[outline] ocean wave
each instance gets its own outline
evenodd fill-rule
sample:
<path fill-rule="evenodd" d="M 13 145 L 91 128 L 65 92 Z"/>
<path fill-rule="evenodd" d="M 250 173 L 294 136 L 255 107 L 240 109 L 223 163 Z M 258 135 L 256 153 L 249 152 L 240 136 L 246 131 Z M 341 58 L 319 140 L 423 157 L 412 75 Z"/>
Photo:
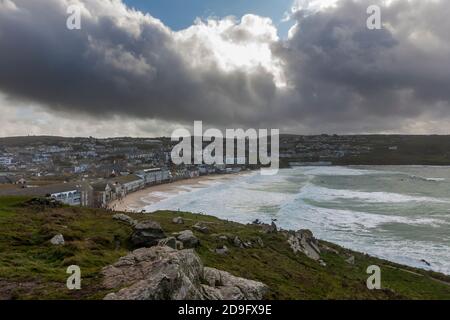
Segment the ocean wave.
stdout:
<path fill-rule="evenodd" d="M 364 175 L 385 174 L 392 174 L 392 172 L 378 170 L 360 169 L 344 167 L 336 166 L 322 166 L 324 167 L 316 166 L 306 167 L 299 167 L 294 170 L 301 170 L 299 171 L 306 175 L 321 176 L 319 175 L 326 176 L 360 176 Z"/>
<path fill-rule="evenodd" d="M 414 186 L 417 182 L 408 178 L 413 172 L 384 172 L 376 169 L 372 170 L 336 167 L 307 167 L 281 170 L 278 176 L 263 176 L 257 175 L 228 179 L 219 184 L 205 185 L 201 188 L 195 188 L 189 192 L 187 187 L 178 189 L 179 193 L 161 193 L 162 200 L 146 207 L 148 212 L 165 209 L 177 210 L 211 214 L 223 219 L 244 223 L 248 223 L 256 219 L 269 223 L 275 217 L 279 226 L 285 229 L 311 229 L 317 237 L 357 250 L 413 266 L 426 268 L 419 260 L 424 259 L 432 263 L 433 270 L 449 273 L 450 250 L 444 239 L 435 242 L 421 239 L 420 234 L 427 233 L 446 234 L 450 220 L 444 208 L 449 208 L 450 198 L 437 198 L 423 194 L 416 195 L 386 192 L 370 192 L 358 190 L 335 189 L 328 187 L 314 184 L 310 176 L 319 175 L 367 175 L 367 179 L 356 179 L 351 184 L 352 189 L 363 188 L 372 179 L 379 181 L 377 174 L 395 175 L 399 174 Z M 402 208 L 408 208 L 408 202 L 413 207 L 425 208 L 427 214 L 410 214 Z M 365 212 L 365 206 L 360 204 L 370 203 L 370 207 L 377 207 L 378 213 Z M 430 183 L 429 187 L 434 186 L 439 190 L 446 187 L 444 184 Z M 419 176 L 433 176 L 434 173 L 420 172 Z M 398 179 L 385 179 L 386 184 L 395 183 Z M 285 191 L 296 187 L 297 192 L 293 193 Z M 299 179 L 297 174 L 304 175 L 306 179 Z M 383 212 L 384 207 L 390 211 Z M 411 230 L 406 233 L 401 230 Z M 346 203 L 352 205 L 347 208 Z M 344 178 L 346 184 L 348 179 Z"/>
<path fill-rule="evenodd" d="M 447 180 L 444 178 L 430 178 L 413 175 L 408 176 L 412 179 L 423 180 L 421 181 L 437 182 L 441 182 Z"/>
<path fill-rule="evenodd" d="M 342 199 L 353 200 L 359 200 L 370 203 L 393 203 L 416 202 L 450 203 L 450 200 L 436 198 L 423 196 L 414 196 L 395 193 L 383 192 L 368 192 L 352 190 L 324 188 L 310 183 L 308 183 L 300 189 L 299 198 L 317 201 L 334 201 Z"/>
<path fill-rule="evenodd" d="M 317 231 L 319 234 L 330 229 L 338 231 L 351 230 L 352 233 L 357 234 L 365 233 L 382 225 L 394 223 L 415 226 L 419 226 L 424 225 L 432 227 L 438 227 L 446 221 L 434 218 L 412 217 L 394 215 L 376 214 L 346 209 L 324 208 L 308 204 L 299 199 L 297 201 L 281 208 L 280 217 L 279 221 L 291 224 L 295 221 L 299 223 L 299 227 L 304 226 L 305 221 L 309 221 L 307 227 Z"/>

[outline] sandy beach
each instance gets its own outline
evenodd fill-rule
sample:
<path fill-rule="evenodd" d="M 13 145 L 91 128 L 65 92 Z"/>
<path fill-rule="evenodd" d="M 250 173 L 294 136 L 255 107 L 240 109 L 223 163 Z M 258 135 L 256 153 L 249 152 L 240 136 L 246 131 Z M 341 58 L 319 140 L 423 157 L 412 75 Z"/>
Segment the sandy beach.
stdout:
<path fill-rule="evenodd" d="M 175 195 L 189 190 L 189 188 L 202 188 L 207 187 L 209 182 L 229 180 L 237 177 L 237 176 L 250 173 L 249 171 L 232 174 L 220 174 L 207 176 L 203 176 L 189 179 L 179 180 L 174 182 L 151 186 L 133 193 L 128 194 L 127 196 L 120 200 L 115 200 L 109 204 L 108 208 L 115 211 L 126 212 L 141 212 L 144 207 L 163 200 L 173 194 Z"/>

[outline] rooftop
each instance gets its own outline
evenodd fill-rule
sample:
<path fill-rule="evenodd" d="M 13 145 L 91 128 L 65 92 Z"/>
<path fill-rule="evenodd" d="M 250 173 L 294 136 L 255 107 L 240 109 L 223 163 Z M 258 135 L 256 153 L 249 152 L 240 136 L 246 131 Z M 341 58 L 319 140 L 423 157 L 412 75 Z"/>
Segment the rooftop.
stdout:
<path fill-rule="evenodd" d="M 62 184 L 58 184 L 48 185 L 40 187 L 36 187 L 20 188 L 21 187 L 13 188 L 0 188 L 0 196 L 10 196 L 14 195 L 19 196 L 46 196 L 50 194 L 79 190 L 82 187 L 78 184 L 70 183 L 66 183 Z"/>

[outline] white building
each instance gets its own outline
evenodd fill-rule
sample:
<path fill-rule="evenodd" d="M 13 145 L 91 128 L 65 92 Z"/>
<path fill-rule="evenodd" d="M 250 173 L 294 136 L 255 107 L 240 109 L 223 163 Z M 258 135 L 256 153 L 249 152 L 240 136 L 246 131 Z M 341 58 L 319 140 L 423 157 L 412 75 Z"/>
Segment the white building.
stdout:
<path fill-rule="evenodd" d="M 74 170 L 73 168 L 74 173 L 83 173 L 87 171 L 88 171 L 89 167 L 89 165 L 85 164 L 81 164 L 79 165 L 74 167 Z"/>
<path fill-rule="evenodd" d="M 48 154 L 35 154 L 32 159 L 32 162 L 36 164 L 42 164 L 49 163 L 51 160 L 51 156 Z"/>
<path fill-rule="evenodd" d="M 13 158 L 11 157 L 6 156 L 2 156 L 1 158 L 0 156 L 0 165 L 6 166 L 11 165 L 12 165 L 13 161 Z"/>
<path fill-rule="evenodd" d="M 44 186 L 40 187 L 24 188 L 19 188 L 7 189 L 7 192 L 3 195 L 31 196 L 44 197 L 48 198 L 52 198 L 58 201 L 67 205 L 75 206 L 88 205 L 88 201 L 90 196 L 90 190 L 87 189 L 85 184 L 81 183 L 81 184 L 64 183 L 62 184 L 57 184 Z"/>
<path fill-rule="evenodd" d="M 146 169 L 136 174 L 139 177 L 144 180 L 145 185 L 149 185 L 158 184 L 168 181 L 171 179 L 171 175 L 169 171 L 166 169 L 157 168 L 154 168 L 150 169 Z"/>
<path fill-rule="evenodd" d="M 112 179 L 111 182 L 116 185 L 119 184 L 122 186 L 123 193 L 126 194 L 131 193 L 144 188 L 145 184 L 145 180 L 138 176 L 139 175 L 130 174 L 132 175 L 123 176 Z"/>
<path fill-rule="evenodd" d="M 73 206 L 80 206 L 81 204 L 81 193 L 78 189 L 74 189 L 72 190 L 61 192 L 57 192 L 50 194 L 50 197 L 55 199 L 65 204 Z"/>

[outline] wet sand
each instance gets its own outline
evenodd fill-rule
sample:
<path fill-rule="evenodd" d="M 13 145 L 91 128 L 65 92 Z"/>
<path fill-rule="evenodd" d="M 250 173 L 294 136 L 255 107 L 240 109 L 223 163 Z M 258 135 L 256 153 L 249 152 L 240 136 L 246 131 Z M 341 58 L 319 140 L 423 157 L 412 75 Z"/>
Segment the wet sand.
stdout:
<path fill-rule="evenodd" d="M 250 173 L 248 170 L 243 172 L 234 174 L 226 174 L 203 176 L 189 179 L 179 180 L 174 182 L 151 186 L 133 193 L 130 193 L 120 200 L 116 200 L 110 203 L 108 207 L 109 208 L 115 211 L 126 212 L 141 212 L 143 208 L 154 203 L 164 200 L 172 194 L 175 195 L 189 190 L 185 187 L 194 188 L 202 188 L 207 187 L 210 182 L 229 180 L 237 177 L 237 176 Z M 162 196 L 163 193 L 166 196 Z"/>

